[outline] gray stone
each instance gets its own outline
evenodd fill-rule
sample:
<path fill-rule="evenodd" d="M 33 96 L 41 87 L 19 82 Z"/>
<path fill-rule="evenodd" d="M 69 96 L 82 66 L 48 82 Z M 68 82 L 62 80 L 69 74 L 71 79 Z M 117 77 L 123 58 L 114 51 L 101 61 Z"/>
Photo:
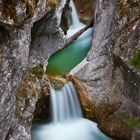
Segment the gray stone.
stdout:
<path fill-rule="evenodd" d="M 94 109 L 93 114 L 97 120 L 99 124 L 99 128 L 110 136 L 118 139 L 129 140 L 133 139 L 137 140 L 140 138 L 136 136 L 135 139 L 132 135 L 136 132 L 135 131 L 134 127 L 128 125 L 125 120 L 128 119 L 139 119 L 140 113 L 140 95 L 139 97 L 140 89 L 140 80 L 137 74 L 130 70 L 120 57 L 124 58 L 128 58 L 124 50 L 117 50 L 119 45 L 119 47 L 123 47 L 126 40 L 126 45 L 125 51 L 131 48 L 134 54 L 139 47 L 139 36 L 138 32 L 139 26 L 139 0 L 134 1 L 132 2 L 128 1 L 114 0 L 96 0 L 95 9 L 94 23 L 93 46 L 89 52 L 87 58 L 87 64 L 74 74 L 81 82 L 86 88 L 92 97 Z M 124 40 L 120 41 L 120 37 Z M 125 40 L 123 37 L 126 36 Z"/>
<path fill-rule="evenodd" d="M 41 42 L 43 42 L 41 48 L 47 50 L 46 48 L 50 47 L 49 44 L 54 42 L 51 41 L 44 46 L 45 40 L 51 36 L 53 41 L 53 35 L 57 41 L 53 43 L 50 51 L 44 55 L 40 54 L 39 58 L 40 56 L 44 60 L 50 56 L 55 51 L 59 49 L 58 46 L 60 47 L 60 45 L 56 46 L 55 45 L 60 43 L 62 45 L 64 41 L 63 38 L 62 33 L 60 33 L 59 25 L 61 16 L 62 9 L 65 3 L 65 0 L 59 1 L 53 1 L 55 6 L 51 7 L 52 6 L 49 1 L 43 0 L 39 0 L 35 2 L 34 0 L 27 1 L 21 0 L 22 1 L 12 0 L 8 1 L 6 0 L 2 0 L 0 3 L 0 139 L 3 140 L 9 139 L 10 140 L 27 140 L 31 139 L 30 134 L 31 124 L 34 110 L 37 99 L 37 96 L 30 98 L 34 96 L 27 96 L 25 97 L 21 96 L 17 96 L 17 91 L 22 75 L 23 71 L 26 71 L 27 67 L 31 69 L 38 64 L 32 66 L 30 62 L 28 64 L 31 53 L 34 49 L 33 45 L 30 46 L 31 42 L 34 44 L 34 41 L 39 40 L 37 35 L 35 40 L 31 35 L 31 29 L 34 23 L 39 20 L 44 16 L 51 13 L 47 20 L 44 24 L 40 25 L 38 29 L 36 26 L 35 30 L 39 30 L 42 25 L 43 29 L 45 26 L 49 26 L 48 29 L 50 30 L 45 30 L 45 34 L 47 34 L 47 38 L 42 36 Z M 17 115 L 17 105 L 19 105 L 21 113 L 18 117 Z M 23 92 L 32 95 L 32 90 L 28 89 L 27 91 Z M 40 63 L 44 64 L 44 61 L 37 60 Z M 32 104 L 27 104 L 30 99 L 31 99 Z M 36 80 L 34 81 L 36 86 L 38 85 Z M 38 51 L 37 48 L 34 52 L 36 51 Z M 39 47 L 39 43 L 38 46 L 34 47 Z M 57 22 L 57 24 L 53 23 Z M 39 32 L 42 33 L 42 31 Z"/>

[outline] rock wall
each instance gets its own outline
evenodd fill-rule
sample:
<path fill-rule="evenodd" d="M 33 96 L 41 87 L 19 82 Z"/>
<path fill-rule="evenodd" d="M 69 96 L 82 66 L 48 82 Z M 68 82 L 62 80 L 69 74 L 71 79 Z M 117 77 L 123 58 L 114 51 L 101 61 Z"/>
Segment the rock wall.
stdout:
<path fill-rule="evenodd" d="M 129 50 L 133 50 L 133 53 L 140 49 L 139 41 L 140 41 L 139 35 L 140 21 L 139 17 L 140 13 L 139 9 L 140 5 L 139 0 L 132 1 L 130 0 L 125 1 L 123 0 L 96 0 L 94 20 L 95 20 L 94 27 L 93 42 L 93 46 L 90 51 L 87 57 L 87 63 L 79 71 L 74 74 L 81 82 L 86 88 L 92 98 L 94 109 L 93 114 L 96 118 L 99 124 L 99 128 L 107 134 L 112 137 L 123 140 L 136 140 L 140 139 L 139 129 L 134 127 L 130 126 L 126 123 L 126 119 L 139 120 L 140 118 L 140 95 L 139 97 L 140 89 L 140 81 L 139 76 L 135 73 L 125 64 L 121 58 L 128 58 L 127 53 Z M 124 48 L 120 52 L 120 48 Z"/>
<path fill-rule="evenodd" d="M 92 22 L 93 18 L 93 14 L 94 16 L 93 12 L 95 0 L 81 0 L 83 1 L 79 0 L 74 0 L 78 14 L 80 20 L 86 24 L 90 24 L 88 23 Z"/>
<path fill-rule="evenodd" d="M 43 64 L 45 64 L 44 59 L 49 57 L 52 53 L 61 47 L 63 47 L 64 42 L 63 37 L 63 33 L 60 31 L 59 26 L 62 9 L 65 3 L 65 0 L 58 1 L 56 0 L 31 0 L 27 1 L 23 0 L 1 0 L 0 3 L 0 65 L 0 140 L 26 140 L 30 139 L 30 130 L 31 124 L 30 122 L 34 111 L 34 107 L 36 103 L 38 96 L 35 91 L 39 88 L 39 83 L 36 79 L 39 74 L 44 72 L 43 68 Z M 37 67 L 41 62 L 42 66 L 42 70 L 35 69 L 34 73 L 28 73 L 27 68 L 29 71 L 35 68 L 32 67 Z M 40 34 L 36 34 L 35 38 L 33 37 L 34 35 L 33 31 L 34 29 Z M 33 23 L 37 24 L 36 21 L 40 22 L 39 26 L 35 27 Z M 43 23 L 39 21 L 42 17 L 46 20 Z M 38 44 L 35 48 L 33 44 L 38 40 Z M 43 32 L 45 25 L 49 29 Z M 52 47 L 49 51 L 47 49 L 51 43 Z M 25 88 L 24 87 L 27 80 L 29 80 L 27 83 L 27 87 Z M 30 99 L 35 101 L 30 105 Z M 38 53 L 38 57 L 33 61 L 34 56 L 37 56 Z M 46 35 L 42 35 L 42 38 L 38 37 L 42 34 L 48 34 Z M 32 26 L 34 28 L 31 35 L 31 30 Z M 42 51 L 43 51 L 46 50 L 44 55 L 42 55 Z M 19 107 L 23 108 L 23 110 L 19 111 Z M 22 88 L 27 90 L 24 90 L 22 95 Z M 21 93 L 16 94 L 17 90 Z M 45 46 L 42 42 L 46 42 Z M 21 87 L 18 89 L 19 83 Z M 21 83 L 19 82 L 22 77 Z M 53 23 L 57 22 L 57 24 Z M 51 37 L 51 39 L 47 38 Z"/>

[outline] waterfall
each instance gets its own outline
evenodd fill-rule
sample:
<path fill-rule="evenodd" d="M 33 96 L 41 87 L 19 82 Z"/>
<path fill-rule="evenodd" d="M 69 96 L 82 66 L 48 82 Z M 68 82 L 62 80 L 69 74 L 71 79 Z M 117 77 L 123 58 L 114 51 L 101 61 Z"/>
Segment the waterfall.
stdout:
<path fill-rule="evenodd" d="M 68 83 L 64 85 L 64 87 L 60 90 L 55 90 L 55 89 L 51 87 L 51 98 L 52 112 L 52 116 L 53 120 L 51 120 L 55 123 L 62 122 L 68 120 L 79 118 L 83 117 L 82 116 L 82 113 L 79 101 L 77 95 L 77 93 L 74 86 L 73 86 L 72 82 L 68 82 Z"/>
<path fill-rule="evenodd" d="M 84 27 L 86 26 L 86 25 L 80 22 L 76 8 L 73 0 L 71 0 L 69 6 L 70 4 L 71 9 L 72 7 L 72 12 L 71 16 L 72 20 L 72 24 L 67 32 L 67 34 L 66 38 L 69 38 L 73 35 L 78 31 Z M 91 34 L 91 29 L 90 32 Z"/>
<path fill-rule="evenodd" d="M 72 23 L 73 27 L 77 28 L 80 24 L 81 26 L 81 23 L 79 19 L 77 11 L 74 3 L 73 0 L 71 0 L 69 6 L 70 4 L 70 6 L 72 9 Z"/>
<path fill-rule="evenodd" d="M 52 120 L 50 124 L 48 123 L 43 123 L 34 124 L 32 130 L 32 140 L 112 140 L 106 136 L 97 128 L 97 124 L 88 120 L 83 118 L 81 109 L 76 90 L 72 82 L 67 82 L 69 83 L 65 84 L 63 88 L 58 90 L 54 89 L 53 86 L 50 86 L 51 90 L 50 93 L 51 97 L 52 111 Z"/>
<path fill-rule="evenodd" d="M 87 29 L 82 35 L 79 36 L 77 40 L 73 41 L 74 42 L 67 47 L 66 47 L 60 51 L 57 51 L 59 52 L 53 54 L 49 59 L 48 63 L 47 70 L 46 72 L 52 74 L 63 74 L 68 72 L 71 70 L 78 64 L 86 57 L 89 50 L 91 46 L 92 42 L 92 28 Z M 72 9 L 72 19 L 73 23 L 69 28 L 67 32 L 66 38 L 68 39 L 74 35 L 77 32 L 81 29 L 85 27 L 87 25 L 82 24 L 79 20 L 74 3 L 73 1 L 70 1 L 70 5 Z"/>
<path fill-rule="evenodd" d="M 97 124 L 87 119 L 83 118 L 81 108 L 76 90 L 72 82 L 68 82 L 68 83 L 64 85 L 61 89 L 55 89 L 51 84 L 50 87 L 51 109 L 52 113 L 52 120 L 50 123 L 46 122 L 38 122 L 33 124 L 32 129 L 32 140 L 109 140 L 111 139 L 106 136 L 98 129 Z M 58 61 L 57 65 L 62 64 L 65 59 L 66 61 L 67 62 L 63 64 L 66 68 L 68 63 L 71 63 L 71 60 L 68 59 L 74 59 L 72 60 L 77 61 L 78 57 L 74 58 L 74 56 L 78 56 L 84 52 L 86 52 L 86 54 L 90 46 L 92 29 L 89 29 L 79 37 L 77 41 L 75 41 L 75 45 L 66 48 L 65 56 L 58 54 L 63 57 L 60 57 L 60 61 Z M 68 38 L 70 37 L 85 26 L 85 25 L 80 22 L 78 16 L 73 0 L 71 0 L 70 5 L 72 8 L 72 18 L 73 24 L 71 25 L 66 37 Z M 55 56 L 56 60 L 59 60 L 59 57 Z M 51 71 L 52 70 L 53 70 L 57 67 L 52 67 Z M 74 53 L 76 52 L 73 50 L 78 50 L 78 53 Z M 90 43 L 85 43 L 88 41 Z M 77 43 L 81 43 L 79 44 L 77 46 Z M 57 69 L 59 69 L 58 66 Z"/>

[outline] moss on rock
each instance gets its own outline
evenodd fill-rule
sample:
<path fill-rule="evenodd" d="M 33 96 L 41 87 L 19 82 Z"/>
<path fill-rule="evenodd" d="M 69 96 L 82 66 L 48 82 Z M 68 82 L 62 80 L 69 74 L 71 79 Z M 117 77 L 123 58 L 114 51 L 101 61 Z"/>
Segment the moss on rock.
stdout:
<path fill-rule="evenodd" d="M 125 0 L 118 0 L 118 4 L 120 13 L 120 16 L 123 17 L 128 14 L 128 13 L 130 9 L 129 4 L 127 4 Z"/>
<path fill-rule="evenodd" d="M 47 5 L 53 9 L 55 9 L 58 3 L 58 0 L 47 0 Z"/>
<path fill-rule="evenodd" d="M 43 75 L 44 72 L 43 65 L 41 64 L 37 65 L 36 67 L 32 68 L 31 73 L 35 75 L 38 79 L 41 79 Z"/>
<path fill-rule="evenodd" d="M 54 89 L 58 90 L 62 90 L 60 89 L 63 88 L 63 86 L 70 80 L 68 80 L 62 75 L 48 75 L 48 76 L 50 80 L 51 85 Z"/>
<path fill-rule="evenodd" d="M 17 10 L 18 9 L 22 11 L 24 13 L 23 5 L 24 6 L 25 4 L 26 11 L 26 15 L 28 18 L 32 18 L 34 15 L 37 5 L 37 2 L 38 4 L 39 0 L 18 0 L 20 1 L 16 0 L 2 0 L 3 9 L 2 10 L 3 15 L 7 18 L 10 18 L 10 20 L 13 20 L 14 24 L 18 26 L 19 25 L 21 21 L 19 19 L 21 18 Z"/>
<path fill-rule="evenodd" d="M 136 69 L 140 69 L 140 52 L 135 53 L 129 60 L 128 60 L 130 65 L 134 67 Z"/>
<path fill-rule="evenodd" d="M 129 15 L 127 14 L 133 9 L 131 8 L 135 7 L 139 5 L 139 0 L 134 1 L 130 0 L 125 1 L 127 0 L 118 0 L 118 5 L 120 14 L 120 18 L 124 17 L 125 15 Z"/>
<path fill-rule="evenodd" d="M 27 117 L 28 118 L 32 117 L 32 114 L 29 113 L 33 113 L 34 110 L 32 108 L 32 104 L 33 106 L 36 102 L 38 98 L 38 94 L 40 90 L 40 87 L 38 82 L 35 76 L 31 73 L 29 72 L 31 71 L 26 71 L 23 75 L 17 92 L 16 101 L 17 101 L 16 106 L 16 117 L 25 118 Z"/>
<path fill-rule="evenodd" d="M 18 19 L 16 9 L 16 2 L 11 0 L 2 0 L 3 4 L 3 14 L 7 17 L 8 17 L 13 20 L 17 25 L 18 23 Z"/>

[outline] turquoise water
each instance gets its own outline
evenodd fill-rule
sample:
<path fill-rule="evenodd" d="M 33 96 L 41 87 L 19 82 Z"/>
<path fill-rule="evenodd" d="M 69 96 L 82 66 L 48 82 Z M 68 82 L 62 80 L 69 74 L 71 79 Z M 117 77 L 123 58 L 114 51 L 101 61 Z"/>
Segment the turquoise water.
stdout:
<path fill-rule="evenodd" d="M 90 28 L 79 37 L 79 38 L 66 48 L 52 55 L 48 61 L 47 71 L 46 72 L 50 74 L 63 74 L 68 72 L 71 70 L 85 58 L 91 46 L 92 34 L 92 28 Z M 70 6 L 72 9 L 72 24 L 67 32 L 66 38 L 68 39 L 81 29 L 85 27 L 85 26 L 87 26 L 80 22 L 78 16 L 75 5 L 73 1 L 73 0 L 70 1 Z"/>
<path fill-rule="evenodd" d="M 72 69 L 83 60 L 86 56 L 91 46 L 92 34 L 92 28 L 90 28 L 82 35 L 70 45 L 66 48 L 56 53 L 51 56 L 48 62 L 47 71 L 47 73 L 54 74 L 63 74 L 68 72 Z"/>

